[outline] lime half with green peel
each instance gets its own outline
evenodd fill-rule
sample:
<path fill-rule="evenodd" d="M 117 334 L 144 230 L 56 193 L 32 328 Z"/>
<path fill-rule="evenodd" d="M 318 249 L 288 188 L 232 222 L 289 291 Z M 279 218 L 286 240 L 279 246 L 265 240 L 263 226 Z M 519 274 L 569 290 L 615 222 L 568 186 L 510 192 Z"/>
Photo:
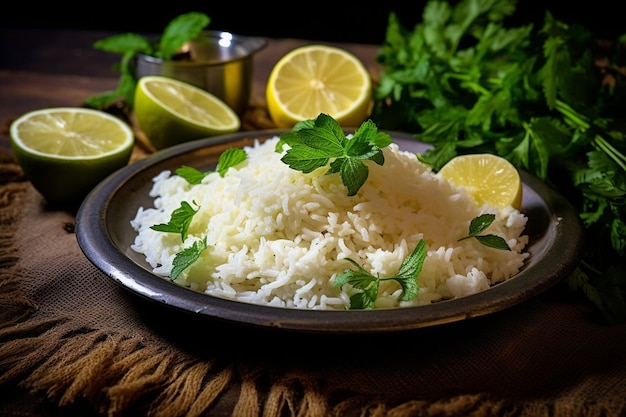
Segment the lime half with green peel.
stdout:
<path fill-rule="evenodd" d="M 116 170 L 125 166 L 129 160 L 134 146 L 134 134 L 129 125 L 117 117 L 101 111 L 84 108 L 73 108 L 47 108 L 25 113 L 11 124 L 10 133 L 13 152 L 24 173 L 36 190 L 40 192 L 50 206 L 77 207 L 85 196 L 101 181 Z"/>
<path fill-rule="evenodd" d="M 232 108 L 219 98 L 206 91 L 187 83 L 163 76 L 145 76 L 140 79 L 135 90 L 134 113 L 140 128 L 146 136 L 150 143 L 157 149 L 161 149 L 192 140 L 223 134 L 232 133 L 239 130 L 241 123 L 240 118 Z"/>

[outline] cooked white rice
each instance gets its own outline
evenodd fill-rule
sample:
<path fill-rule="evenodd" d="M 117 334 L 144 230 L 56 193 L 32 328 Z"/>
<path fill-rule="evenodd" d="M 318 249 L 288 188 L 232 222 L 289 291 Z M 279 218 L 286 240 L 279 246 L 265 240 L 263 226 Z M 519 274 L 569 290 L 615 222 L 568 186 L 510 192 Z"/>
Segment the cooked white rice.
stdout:
<path fill-rule="evenodd" d="M 412 153 L 400 151 L 395 143 L 384 149 L 385 166 L 369 163 L 369 177 L 356 196 L 349 197 L 338 174 L 323 175 L 323 170 L 304 175 L 279 160 L 283 156 L 275 151 L 277 137 L 245 149 L 249 159 L 222 176 L 212 172 L 198 185 L 190 185 L 182 178 L 166 170 L 155 177 L 150 196 L 154 198 L 154 208 L 140 208 L 131 225 L 138 232 L 132 249 L 144 255 L 156 275 L 169 279 L 174 257 L 183 249 L 206 237 L 208 246 L 199 260 L 178 276 L 174 283 L 211 295 L 272 306 L 307 309 L 349 309 L 350 285 L 339 288 L 333 285 L 336 274 L 355 267 L 343 258 L 350 257 L 375 276 L 392 277 L 421 238 L 427 243 L 427 255 L 418 278 L 419 294 L 413 301 L 400 302 L 401 288 L 395 280 L 381 282 L 376 308 L 402 307 L 428 304 L 438 300 L 462 297 L 488 289 L 491 285 L 508 279 L 519 271 L 528 255 L 523 251 L 529 239 L 523 234 L 527 219 L 522 213 L 512 208 L 480 207 L 465 191 L 436 175 Z M 486 232 L 503 237 L 512 250 L 508 251 L 486 247 L 475 239 L 457 240 L 468 234 L 470 221 L 483 213 L 495 213 L 495 220 Z M 180 207 L 182 200 L 200 207 L 190 226 L 188 238 L 182 244 L 180 234 L 154 231 L 150 226 L 169 222 L 172 211 Z"/>

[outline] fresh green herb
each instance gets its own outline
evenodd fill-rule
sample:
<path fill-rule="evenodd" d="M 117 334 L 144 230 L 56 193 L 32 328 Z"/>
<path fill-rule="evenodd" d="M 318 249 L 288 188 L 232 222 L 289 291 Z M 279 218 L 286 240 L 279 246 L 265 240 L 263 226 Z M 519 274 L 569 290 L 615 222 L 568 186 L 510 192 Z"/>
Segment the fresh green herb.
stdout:
<path fill-rule="evenodd" d="M 614 42 L 600 42 L 585 28 L 559 21 L 547 10 L 541 26 L 533 22 L 513 28 L 505 22 L 516 10 L 516 0 L 463 0 L 456 2 L 429 0 L 423 10 L 422 21 L 411 30 L 404 29 L 394 13 L 390 13 L 386 38 L 376 58 L 384 67 L 375 93 L 375 106 L 371 117 L 381 129 L 416 132 L 416 138 L 433 146 L 419 158 L 437 170 L 457 154 L 487 152 L 503 156 L 519 168 L 525 169 L 561 192 L 577 208 L 586 232 L 582 261 L 574 274 L 568 279 L 570 287 L 585 294 L 610 322 L 626 321 L 626 130 L 626 125 L 621 121 L 626 107 L 625 35 Z"/>
<path fill-rule="evenodd" d="M 233 167 L 246 160 L 247 158 L 247 153 L 242 148 L 229 148 L 221 154 L 219 158 L 218 157 L 217 171 L 221 177 L 224 177 L 229 168 Z M 176 174 L 185 179 L 189 184 L 194 185 L 200 184 L 205 177 L 215 171 L 201 171 L 195 168 L 183 165 L 176 170 Z"/>
<path fill-rule="evenodd" d="M 193 167 L 184 165 L 176 169 L 175 173 L 179 176 L 186 180 L 189 184 L 194 185 L 200 184 L 204 178 L 213 171 L 201 171 Z"/>
<path fill-rule="evenodd" d="M 495 214 L 486 213 L 475 218 L 470 222 L 469 233 L 470 234 L 457 240 L 462 241 L 467 239 L 474 238 L 478 240 L 483 245 L 497 249 L 510 251 L 511 249 L 503 238 L 499 236 L 491 234 L 483 235 L 479 235 L 484 231 L 492 224 L 495 219 Z"/>
<path fill-rule="evenodd" d="M 181 235 L 181 241 L 184 242 L 188 235 L 188 230 L 194 216 L 200 208 L 195 211 L 188 202 L 182 201 L 180 207 L 174 210 L 170 217 L 170 221 L 166 224 L 159 224 L 151 226 L 152 230 L 169 233 L 177 233 Z M 197 261 L 207 246 L 206 237 L 202 240 L 195 241 L 192 246 L 184 249 L 175 255 L 173 262 L 173 266 L 169 279 L 174 280 L 187 268 Z M 190 171 L 196 169 L 188 167 Z"/>
<path fill-rule="evenodd" d="M 170 274 L 170 280 L 174 280 L 186 269 L 198 260 L 201 255 L 207 247 L 206 236 L 203 240 L 199 240 L 195 241 L 191 247 L 185 248 L 182 252 L 177 253 L 173 261 L 173 267 Z"/>
<path fill-rule="evenodd" d="M 97 41 L 93 44 L 94 49 L 123 55 L 116 69 L 121 73 L 117 88 L 113 91 L 96 94 L 86 99 L 85 104 L 91 107 L 101 109 L 105 108 L 120 98 L 124 99 L 127 105 L 132 109 L 134 102 L 134 95 L 137 79 L 133 69 L 134 60 L 137 54 L 143 54 L 167 60 L 171 60 L 182 45 L 198 36 L 210 23 L 210 19 L 206 14 L 198 12 L 190 12 L 178 16 L 168 23 L 161 37 L 155 41 L 141 35 L 133 33 L 116 34 Z"/>
<path fill-rule="evenodd" d="M 361 291 L 354 294 L 350 297 L 350 309 L 373 309 L 378 295 L 378 289 L 381 281 L 390 280 L 395 280 L 401 285 L 403 293 L 400 301 L 409 301 L 413 299 L 417 296 L 419 288 L 417 281 L 417 277 L 421 271 L 426 255 L 426 245 L 424 241 L 420 240 L 412 252 L 402 263 L 395 276 L 387 278 L 382 278 L 373 276 L 352 259 L 348 258 L 343 258 L 355 266 L 358 270 L 347 270 L 342 273 L 337 275 L 335 280 L 334 285 L 340 287 L 347 284 Z"/>
<path fill-rule="evenodd" d="M 171 215 L 170 220 L 167 224 L 158 224 L 150 227 L 156 231 L 180 234 L 183 242 L 185 241 L 188 235 L 188 230 L 194 216 L 199 209 L 195 210 L 188 202 L 182 201 L 180 207 L 174 210 Z M 191 247 L 187 248 L 176 254 L 173 262 L 173 266 L 169 279 L 174 280 L 187 268 L 197 261 L 203 252 L 207 248 L 206 237 L 204 240 L 195 242 Z M 229 148 L 221 154 L 218 160 L 217 171 L 222 178 L 228 169 L 246 160 L 247 154 L 242 148 Z M 214 171 L 203 172 L 193 167 L 184 165 L 176 170 L 176 174 L 180 176 L 192 185 L 200 184 L 205 176 Z"/>
<path fill-rule="evenodd" d="M 159 224 L 151 226 L 151 229 L 159 232 L 176 233 L 181 234 L 181 241 L 184 242 L 188 235 L 188 230 L 194 215 L 196 214 L 199 209 L 194 210 L 188 202 L 182 200 L 180 207 L 174 210 L 171 215 L 169 222 L 165 224 Z"/>
<path fill-rule="evenodd" d="M 191 12 L 177 16 L 167 24 L 160 39 L 153 49 L 149 54 L 164 60 L 171 60 L 183 44 L 193 39 L 201 33 L 210 23 L 210 19 L 206 14 L 199 12 Z"/>
<path fill-rule="evenodd" d="M 381 149 L 390 144 L 392 140 L 388 134 L 379 131 L 374 123 L 368 120 L 362 124 L 352 137 L 348 138 L 338 122 L 330 116 L 325 114 L 321 114 L 312 122 L 308 122 L 299 126 L 293 131 L 281 136 L 282 141 L 290 146 L 281 160 L 293 169 L 306 173 L 310 173 L 319 168 L 325 167 L 330 164 L 327 174 L 339 173 L 342 181 L 348 191 L 348 196 L 354 196 L 365 182 L 369 174 L 369 169 L 363 160 L 371 160 L 382 166 L 384 162 L 384 157 Z"/>
<path fill-rule="evenodd" d="M 247 159 L 247 154 L 244 149 L 238 148 L 229 148 L 220 155 L 217 166 L 217 171 L 222 178 L 230 168 L 235 166 Z"/>

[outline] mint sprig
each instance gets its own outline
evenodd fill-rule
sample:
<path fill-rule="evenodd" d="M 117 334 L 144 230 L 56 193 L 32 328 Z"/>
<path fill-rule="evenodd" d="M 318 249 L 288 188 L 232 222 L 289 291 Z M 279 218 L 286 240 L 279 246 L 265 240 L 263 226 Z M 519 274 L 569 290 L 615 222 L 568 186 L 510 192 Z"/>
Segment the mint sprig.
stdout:
<path fill-rule="evenodd" d="M 159 224 L 149 227 L 153 230 L 161 232 L 173 233 L 177 233 L 181 235 L 181 239 L 184 243 L 188 235 L 188 229 L 194 216 L 200 208 L 194 210 L 192 206 L 186 201 L 182 201 L 180 207 L 176 209 L 171 213 L 169 222 L 164 224 Z"/>
<path fill-rule="evenodd" d="M 176 254 L 173 263 L 173 267 L 170 273 L 170 280 L 175 280 L 183 271 L 189 267 L 198 260 L 203 252 L 207 247 L 206 237 L 202 240 L 195 241 L 191 247 L 187 248 L 180 252 Z"/>
<path fill-rule="evenodd" d="M 235 166 L 247 159 L 247 153 L 242 148 L 229 148 L 219 156 L 217 166 L 217 171 L 222 178 L 230 168 Z M 185 179 L 189 184 L 194 185 L 200 184 L 205 177 L 214 171 L 201 171 L 193 167 L 184 165 L 175 170 L 176 174 Z"/>
<path fill-rule="evenodd" d="M 329 166 L 327 174 L 339 173 L 342 181 L 348 191 L 348 196 L 356 195 L 369 176 L 369 168 L 363 161 L 370 160 L 382 166 L 384 162 L 384 156 L 381 149 L 392 143 L 391 137 L 383 132 L 379 132 L 377 126 L 370 120 L 363 123 L 350 139 L 338 122 L 331 116 L 321 113 L 315 120 L 299 125 L 296 129 L 281 136 L 280 150 L 284 142 L 290 147 L 280 160 L 294 169 L 308 174 L 319 168 Z"/>
<path fill-rule="evenodd" d="M 491 234 L 483 235 L 479 234 L 483 232 L 492 224 L 495 219 L 495 215 L 493 214 L 487 213 L 474 218 L 470 223 L 468 235 L 457 240 L 460 241 L 473 238 L 478 240 L 482 244 L 486 246 L 502 250 L 512 251 L 503 238 L 499 236 Z"/>
<path fill-rule="evenodd" d="M 419 285 L 417 281 L 417 277 L 421 271 L 427 253 L 425 240 L 420 240 L 412 252 L 402 263 L 396 274 L 392 277 L 384 278 L 374 276 L 360 266 L 357 262 L 350 258 L 343 258 L 355 266 L 357 270 L 347 270 L 336 276 L 334 285 L 340 287 L 347 284 L 361 291 L 354 294 L 350 297 L 350 309 L 373 309 L 378 295 L 379 286 L 381 281 L 390 280 L 395 280 L 401 285 L 403 293 L 401 297 L 401 301 L 409 301 L 413 299 L 417 296 L 419 289 Z"/>

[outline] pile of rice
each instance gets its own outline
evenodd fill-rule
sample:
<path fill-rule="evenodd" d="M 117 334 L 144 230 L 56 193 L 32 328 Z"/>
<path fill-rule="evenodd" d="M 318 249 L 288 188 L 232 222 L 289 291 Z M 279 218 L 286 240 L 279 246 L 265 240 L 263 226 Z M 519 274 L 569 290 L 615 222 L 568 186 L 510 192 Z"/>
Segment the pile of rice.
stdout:
<path fill-rule="evenodd" d="M 395 280 L 381 282 L 376 308 L 408 307 L 466 296 L 488 289 L 493 284 L 507 280 L 519 271 L 529 254 L 523 251 L 529 239 L 523 234 L 527 218 L 514 208 L 480 207 L 464 189 L 453 185 L 435 174 L 412 153 L 401 151 L 395 143 L 383 149 L 385 160 L 383 167 L 368 161 L 369 177 L 356 196 L 349 198 L 338 174 L 324 175 L 327 167 L 306 175 L 280 161 L 282 155 L 274 151 L 278 137 L 246 148 L 248 159 L 222 176 L 212 172 L 199 185 L 191 185 L 184 179 L 166 170 L 155 177 L 150 196 L 154 198 L 154 208 L 140 208 L 131 224 L 137 234 L 132 249 L 144 255 L 156 274 L 168 280 L 175 254 L 206 237 L 208 246 L 199 260 L 177 277 L 175 283 L 210 295 L 272 306 L 306 309 L 348 309 L 354 289 L 347 285 L 341 288 L 332 285 L 336 274 L 355 267 L 343 258 L 350 257 L 375 276 L 389 277 L 394 275 L 403 261 L 413 250 L 419 240 L 425 239 L 428 254 L 418 277 L 419 295 L 411 301 L 400 302 L 401 288 Z M 488 248 L 475 239 L 457 240 L 468 235 L 470 221 L 483 213 L 495 213 L 495 220 L 485 233 L 501 236 L 510 245 L 511 251 Z M 199 209 L 190 225 L 188 238 L 182 243 L 180 234 L 154 231 L 150 226 L 169 222 L 172 211 L 180 207 L 182 200 Z"/>

